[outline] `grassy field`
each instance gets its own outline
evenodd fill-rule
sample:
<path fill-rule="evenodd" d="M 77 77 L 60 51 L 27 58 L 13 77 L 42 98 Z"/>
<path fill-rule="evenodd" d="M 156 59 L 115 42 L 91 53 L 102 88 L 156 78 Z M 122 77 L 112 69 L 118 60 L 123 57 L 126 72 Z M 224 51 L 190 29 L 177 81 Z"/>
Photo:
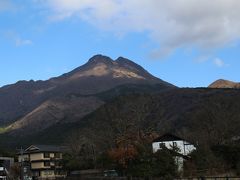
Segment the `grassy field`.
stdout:
<path fill-rule="evenodd" d="M 7 130 L 7 128 L 5 127 L 0 127 L 0 134 L 2 134 L 6 132 Z"/>

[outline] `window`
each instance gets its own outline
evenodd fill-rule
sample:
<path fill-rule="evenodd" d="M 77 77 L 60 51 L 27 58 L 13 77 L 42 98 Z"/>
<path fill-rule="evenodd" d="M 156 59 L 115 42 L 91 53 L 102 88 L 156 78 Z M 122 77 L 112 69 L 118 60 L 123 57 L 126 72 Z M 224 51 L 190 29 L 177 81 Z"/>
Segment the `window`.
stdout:
<path fill-rule="evenodd" d="M 58 161 L 56 161 L 55 164 L 55 166 L 60 166 L 60 162 Z"/>
<path fill-rule="evenodd" d="M 177 143 L 175 142 L 173 142 L 173 147 L 177 147 Z"/>
<path fill-rule="evenodd" d="M 44 158 L 50 158 L 50 153 L 45 152 L 44 154 Z"/>
<path fill-rule="evenodd" d="M 164 146 L 165 148 L 165 143 L 160 143 L 159 146 L 161 150 Z"/>
<path fill-rule="evenodd" d="M 27 169 L 28 171 L 27 167 L 23 167 L 23 172 L 26 173 L 27 173 Z"/>
<path fill-rule="evenodd" d="M 64 175 L 64 173 L 60 170 L 56 170 L 55 173 L 55 175 Z"/>
<path fill-rule="evenodd" d="M 48 161 L 46 162 L 44 162 L 44 166 L 47 167 L 51 166 L 50 165 L 50 162 Z"/>
<path fill-rule="evenodd" d="M 55 158 L 60 158 L 60 153 L 55 153 Z"/>
<path fill-rule="evenodd" d="M 44 171 L 44 175 L 52 175 L 52 171 Z"/>

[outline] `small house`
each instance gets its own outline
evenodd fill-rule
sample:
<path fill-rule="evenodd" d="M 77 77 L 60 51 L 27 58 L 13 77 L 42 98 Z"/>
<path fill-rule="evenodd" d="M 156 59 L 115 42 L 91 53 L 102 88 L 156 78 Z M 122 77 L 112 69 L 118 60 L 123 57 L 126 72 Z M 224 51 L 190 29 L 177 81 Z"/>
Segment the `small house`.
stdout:
<path fill-rule="evenodd" d="M 184 139 L 174 135 L 167 133 L 153 140 L 152 145 L 153 153 L 158 152 L 156 151 L 163 149 L 161 148 L 165 147 L 170 150 L 174 150 L 173 149 L 177 150 L 177 153 L 175 153 L 175 159 L 177 166 L 178 164 L 178 169 L 180 172 L 183 168 L 183 164 L 184 160 L 185 159 L 189 158 L 189 154 L 195 150 L 197 150 L 196 149 L 195 145 Z"/>

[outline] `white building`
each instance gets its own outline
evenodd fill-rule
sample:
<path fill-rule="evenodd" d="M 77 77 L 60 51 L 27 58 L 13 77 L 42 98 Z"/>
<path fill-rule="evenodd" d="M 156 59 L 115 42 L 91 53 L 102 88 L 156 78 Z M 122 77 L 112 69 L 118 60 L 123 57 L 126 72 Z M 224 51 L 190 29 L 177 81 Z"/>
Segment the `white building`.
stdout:
<path fill-rule="evenodd" d="M 192 151 L 196 149 L 196 147 L 194 145 L 187 141 L 181 138 L 171 134 L 164 134 L 164 135 L 159 137 L 154 140 L 153 139 L 152 145 L 153 151 L 154 153 L 161 149 L 162 146 L 164 146 L 169 149 L 173 149 L 173 147 L 177 147 L 179 149 L 178 153 L 182 155 L 186 156 L 192 152 Z"/>
<path fill-rule="evenodd" d="M 153 140 L 152 145 L 153 153 L 154 153 L 161 149 L 165 146 L 167 149 L 171 150 L 175 149 L 174 148 L 178 150 L 177 153 L 178 155 L 175 156 L 175 160 L 177 165 L 178 165 L 178 169 L 180 172 L 183 168 L 183 165 L 184 159 L 189 157 L 189 154 L 195 150 L 196 150 L 196 147 L 191 143 L 181 138 L 171 134 L 165 134 Z"/>
<path fill-rule="evenodd" d="M 14 163 L 14 158 L 10 157 L 0 157 L 0 180 L 7 180 L 7 176 L 10 169 Z"/>

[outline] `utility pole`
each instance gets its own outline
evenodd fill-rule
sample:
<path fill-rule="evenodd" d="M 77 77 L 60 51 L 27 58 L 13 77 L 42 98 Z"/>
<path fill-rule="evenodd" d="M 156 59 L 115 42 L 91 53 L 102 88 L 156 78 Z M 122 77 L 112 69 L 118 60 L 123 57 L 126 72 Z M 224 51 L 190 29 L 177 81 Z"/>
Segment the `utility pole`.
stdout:
<path fill-rule="evenodd" d="M 20 150 L 21 158 L 21 169 L 20 167 L 21 171 L 21 180 L 25 179 L 23 177 L 23 150 L 22 146 Z"/>
<path fill-rule="evenodd" d="M 19 149 L 16 150 L 19 151 L 20 151 L 20 179 L 23 180 L 24 180 L 23 166 L 23 156 L 24 150 L 22 147 Z"/>

